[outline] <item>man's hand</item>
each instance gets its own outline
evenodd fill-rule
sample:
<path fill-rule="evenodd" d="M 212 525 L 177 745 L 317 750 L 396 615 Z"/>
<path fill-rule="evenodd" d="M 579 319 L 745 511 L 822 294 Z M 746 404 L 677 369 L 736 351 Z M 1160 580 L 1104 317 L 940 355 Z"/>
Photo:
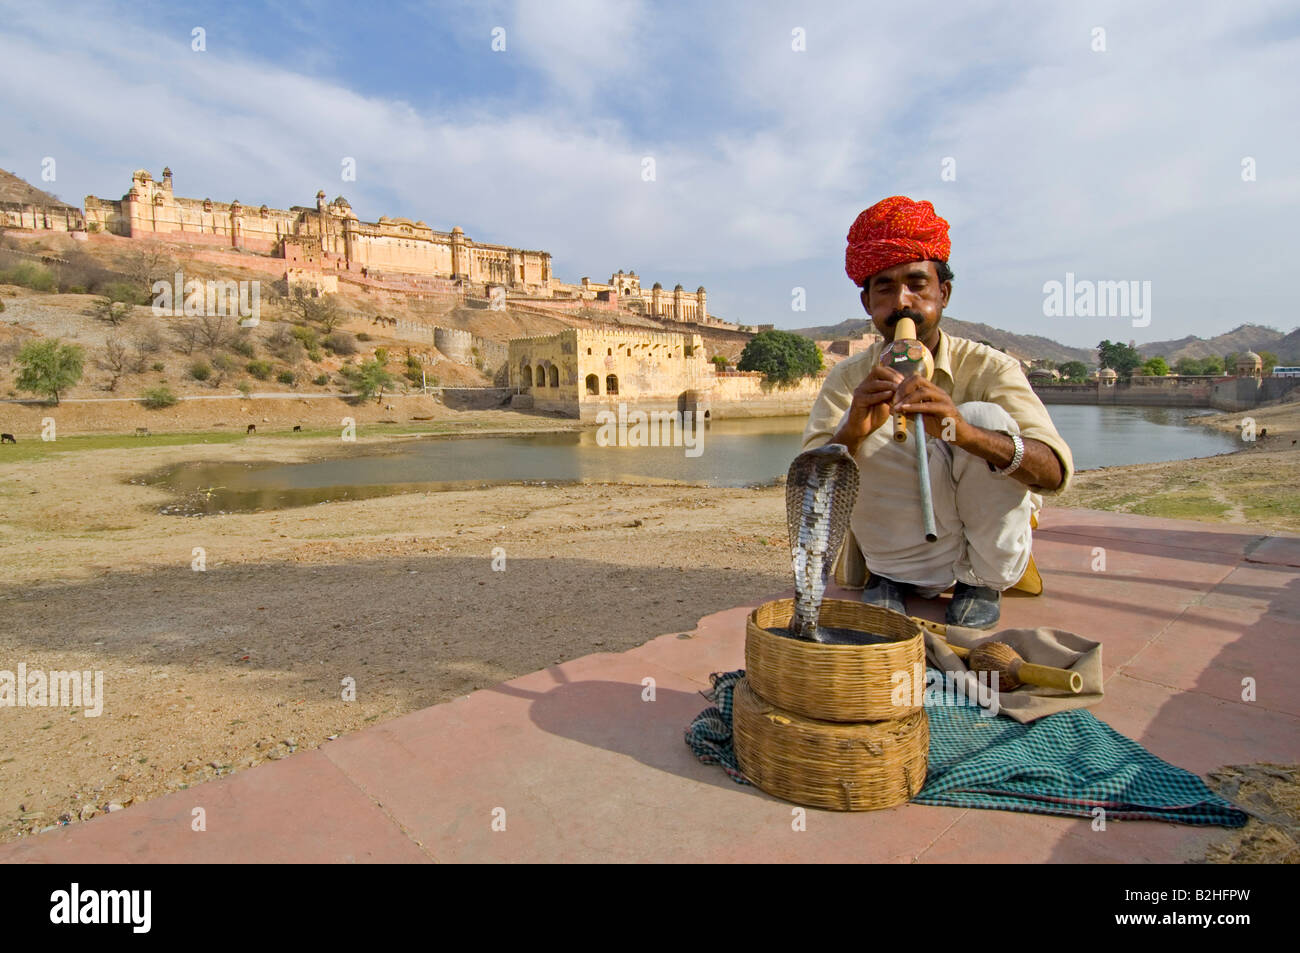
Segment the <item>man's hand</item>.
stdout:
<path fill-rule="evenodd" d="M 1014 454 L 1014 443 L 1007 435 L 971 425 L 963 419 L 949 395 L 931 381 L 919 376 L 908 377 L 900 386 L 893 403 L 895 412 L 922 414 L 926 433 L 933 437 L 947 438 L 952 445 L 987 461 L 999 469 L 1009 466 Z M 1059 459 L 1047 445 L 1038 440 L 1023 438 L 1024 455 L 1021 464 L 1011 477 L 1034 490 L 1056 490 L 1063 482 L 1064 472 Z"/>
<path fill-rule="evenodd" d="M 947 439 L 961 447 L 969 428 L 954 404 L 950 395 L 930 380 L 920 375 L 914 375 L 904 379 L 898 387 L 893 403 L 895 412 L 901 412 L 907 415 L 922 414 L 925 431 L 930 437 Z"/>
<path fill-rule="evenodd" d="M 882 364 L 873 364 L 870 374 L 854 389 L 850 408 L 832 442 L 843 444 L 853 453 L 863 440 L 889 419 L 892 413 L 891 404 L 898 384 L 905 379 L 902 374 Z"/>

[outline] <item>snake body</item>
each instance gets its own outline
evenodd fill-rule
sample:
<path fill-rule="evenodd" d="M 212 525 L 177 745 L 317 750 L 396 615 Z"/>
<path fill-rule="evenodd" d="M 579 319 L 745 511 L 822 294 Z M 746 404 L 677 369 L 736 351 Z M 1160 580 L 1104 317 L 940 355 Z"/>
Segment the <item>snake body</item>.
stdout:
<path fill-rule="evenodd" d="M 787 475 L 786 498 L 788 527 L 795 581 L 795 605 L 789 633 L 794 637 L 811 641 L 824 642 L 836 641 L 819 626 L 819 616 L 832 564 L 840 548 L 859 487 L 858 466 L 845 446 L 833 443 L 800 454 L 793 460 Z"/>

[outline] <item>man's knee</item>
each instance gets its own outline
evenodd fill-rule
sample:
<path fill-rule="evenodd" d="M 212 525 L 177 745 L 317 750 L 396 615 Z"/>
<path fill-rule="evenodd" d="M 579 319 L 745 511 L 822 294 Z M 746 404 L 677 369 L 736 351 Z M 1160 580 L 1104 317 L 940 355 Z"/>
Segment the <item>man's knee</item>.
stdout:
<path fill-rule="evenodd" d="M 978 401 L 969 401 L 957 405 L 958 410 L 964 420 L 974 426 L 993 431 L 1019 433 L 1019 426 L 1007 411 L 997 403 Z"/>

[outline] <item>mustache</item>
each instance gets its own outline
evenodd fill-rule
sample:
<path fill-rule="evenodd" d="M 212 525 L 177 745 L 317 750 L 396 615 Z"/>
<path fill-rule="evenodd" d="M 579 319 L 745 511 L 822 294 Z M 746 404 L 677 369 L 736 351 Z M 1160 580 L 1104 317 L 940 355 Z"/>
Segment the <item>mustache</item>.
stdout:
<path fill-rule="evenodd" d="M 915 309 L 897 309 L 886 320 L 886 325 L 892 327 L 903 317 L 911 318 L 918 326 L 923 322 L 924 316 Z"/>

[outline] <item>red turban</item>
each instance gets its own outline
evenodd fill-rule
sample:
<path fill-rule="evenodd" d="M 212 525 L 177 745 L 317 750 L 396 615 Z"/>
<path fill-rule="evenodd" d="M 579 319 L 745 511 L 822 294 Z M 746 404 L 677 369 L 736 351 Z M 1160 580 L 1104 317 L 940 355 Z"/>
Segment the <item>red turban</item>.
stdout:
<path fill-rule="evenodd" d="M 937 215 L 930 201 L 915 202 L 904 196 L 894 196 L 881 201 L 859 214 L 847 235 L 846 272 L 855 285 L 861 286 L 868 277 L 893 266 L 912 261 L 936 260 L 947 261 L 951 246 L 948 234 L 949 223 Z"/>

